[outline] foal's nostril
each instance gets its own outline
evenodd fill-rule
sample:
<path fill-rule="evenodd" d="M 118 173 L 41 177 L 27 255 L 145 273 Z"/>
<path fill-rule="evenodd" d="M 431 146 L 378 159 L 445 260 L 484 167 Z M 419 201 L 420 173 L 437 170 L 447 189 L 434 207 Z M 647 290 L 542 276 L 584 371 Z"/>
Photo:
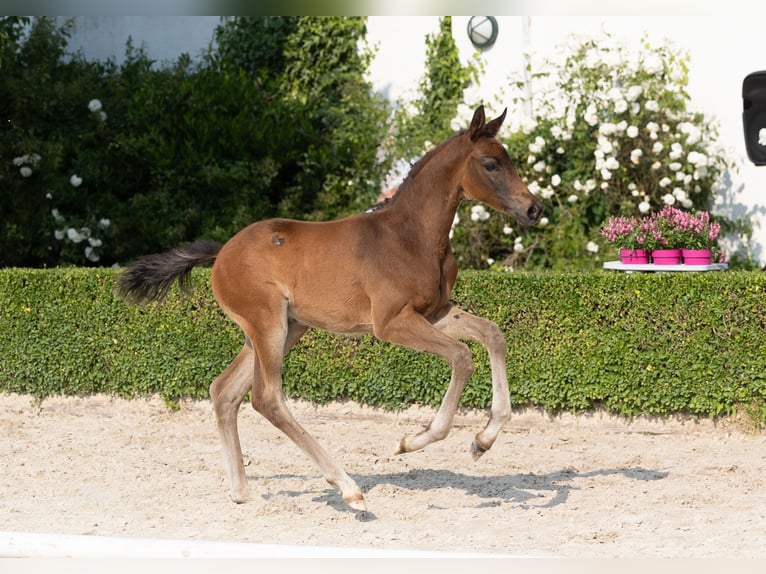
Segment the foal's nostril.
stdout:
<path fill-rule="evenodd" d="M 528 219 L 532 222 L 536 222 L 540 218 L 542 211 L 542 207 L 539 203 L 535 202 L 528 209 L 527 213 Z"/>

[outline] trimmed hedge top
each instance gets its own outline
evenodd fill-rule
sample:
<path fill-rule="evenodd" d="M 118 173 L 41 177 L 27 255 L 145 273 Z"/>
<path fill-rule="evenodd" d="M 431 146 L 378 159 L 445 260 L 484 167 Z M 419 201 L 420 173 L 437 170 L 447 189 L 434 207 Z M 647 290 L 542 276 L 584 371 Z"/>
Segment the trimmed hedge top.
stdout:
<path fill-rule="evenodd" d="M 538 406 L 552 413 L 600 408 L 621 416 L 685 414 L 714 417 L 742 410 L 758 424 L 766 422 L 766 272 L 660 273 L 662 274 L 462 272 L 452 296 L 462 308 L 497 322 L 508 340 L 508 371 L 513 405 Z M 208 269 L 194 271 L 195 295 L 183 299 L 175 290 L 164 304 L 141 307 L 128 306 L 113 294 L 115 270 L 74 268 L 50 270 L 0 269 L 0 392 L 29 393 L 40 399 L 50 395 L 106 393 L 130 397 L 158 394 L 168 400 L 206 397 L 209 383 L 234 359 L 244 340 L 236 325 L 224 316 L 211 295 Z M 318 402 L 347 399 L 391 409 L 414 403 L 438 405 L 448 383 L 449 369 L 442 359 L 379 341 L 370 336 L 349 338 L 311 330 L 284 360 L 284 389 L 290 395 Z M 462 397 L 461 405 L 483 409 L 491 403 L 491 381 L 487 354 L 480 346 L 471 343 L 478 366 Z"/>

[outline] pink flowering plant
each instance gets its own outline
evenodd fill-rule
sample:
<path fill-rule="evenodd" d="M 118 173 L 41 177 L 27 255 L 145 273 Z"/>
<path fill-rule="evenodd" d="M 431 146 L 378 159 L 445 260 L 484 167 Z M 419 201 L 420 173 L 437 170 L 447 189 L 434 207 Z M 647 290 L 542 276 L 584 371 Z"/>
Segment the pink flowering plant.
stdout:
<path fill-rule="evenodd" d="M 617 247 L 621 249 L 628 249 L 633 251 L 646 248 L 645 244 L 646 234 L 640 227 L 640 221 L 634 217 L 617 216 L 609 219 L 603 224 L 600 234 Z"/>
<path fill-rule="evenodd" d="M 721 229 L 719 222 L 711 221 L 709 212 L 703 211 L 694 215 L 690 213 L 684 213 L 682 218 L 679 221 L 679 231 L 683 238 L 683 247 L 687 249 L 708 249 L 715 250 L 718 246 L 717 242 Z"/>
<path fill-rule="evenodd" d="M 721 260 L 721 252 L 717 243 L 721 228 L 720 224 L 712 220 L 708 211 L 693 213 L 670 206 L 665 206 L 662 210 L 638 219 L 634 217 L 615 216 L 610 218 L 603 224 L 600 234 L 618 248 L 631 250 L 642 249 L 649 251 L 660 249 L 711 249 L 716 259 Z"/>

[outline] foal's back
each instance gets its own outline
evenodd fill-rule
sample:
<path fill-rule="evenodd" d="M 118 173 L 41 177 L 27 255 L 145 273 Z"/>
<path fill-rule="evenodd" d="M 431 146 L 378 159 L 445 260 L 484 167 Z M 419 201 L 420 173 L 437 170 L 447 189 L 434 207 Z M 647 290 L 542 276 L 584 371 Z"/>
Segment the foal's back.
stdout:
<path fill-rule="evenodd" d="M 212 274 L 213 291 L 224 309 L 245 319 L 267 304 L 271 310 L 281 299 L 284 312 L 288 317 L 306 325 L 340 333 L 372 333 L 373 304 L 381 305 L 381 296 L 396 300 L 423 300 L 431 297 L 434 285 L 438 288 L 438 267 L 432 264 L 431 274 L 421 265 L 413 267 L 413 252 L 402 248 L 407 244 L 390 214 L 380 211 L 327 222 L 312 222 L 283 219 L 264 220 L 246 227 L 226 243 L 216 259 Z"/>

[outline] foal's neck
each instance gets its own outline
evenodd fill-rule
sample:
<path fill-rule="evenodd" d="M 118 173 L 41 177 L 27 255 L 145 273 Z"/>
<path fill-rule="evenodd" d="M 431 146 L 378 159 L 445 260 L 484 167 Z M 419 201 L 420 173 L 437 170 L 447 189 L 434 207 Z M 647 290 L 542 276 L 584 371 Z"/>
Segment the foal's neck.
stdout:
<path fill-rule="evenodd" d="M 390 208 L 398 213 L 401 218 L 420 230 L 424 237 L 440 244 L 448 244 L 450 232 L 456 212 L 463 198 L 463 193 L 458 176 L 464 157 L 460 155 L 462 141 L 458 136 L 454 136 L 427 154 L 414 167 L 399 189 Z"/>

